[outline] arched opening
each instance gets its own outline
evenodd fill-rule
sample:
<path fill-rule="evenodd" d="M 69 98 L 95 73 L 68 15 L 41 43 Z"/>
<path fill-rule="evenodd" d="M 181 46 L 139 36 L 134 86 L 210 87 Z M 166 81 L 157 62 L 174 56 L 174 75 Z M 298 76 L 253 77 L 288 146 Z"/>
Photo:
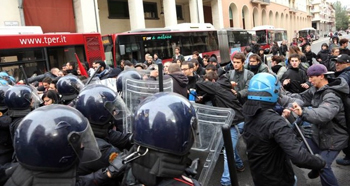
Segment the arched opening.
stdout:
<path fill-rule="evenodd" d="M 230 27 L 239 27 L 239 16 L 237 6 L 233 3 L 232 2 L 229 8 L 229 15 L 230 23 Z"/>
<path fill-rule="evenodd" d="M 277 11 L 275 14 L 275 22 L 274 26 L 276 27 L 280 27 L 279 22 L 280 18 L 279 20 L 279 14 Z"/>
<path fill-rule="evenodd" d="M 262 11 L 262 25 L 267 25 L 268 23 L 267 22 L 267 18 L 266 11 L 264 8 Z"/>
<path fill-rule="evenodd" d="M 285 24 L 284 15 L 282 12 L 281 15 L 280 26 L 283 28 L 285 28 Z"/>
<path fill-rule="evenodd" d="M 269 24 L 272 25 L 273 25 L 273 12 L 271 10 L 269 13 L 269 22 L 270 20 Z"/>
<path fill-rule="evenodd" d="M 249 10 L 247 6 L 243 6 L 242 11 L 242 15 L 243 29 L 248 29 L 250 28 L 249 23 L 250 20 L 249 15 Z"/>
<path fill-rule="evenodd" d="M 259 17 L 258 19 L 258 10 L 259 9 L 255 8 L 253 10 L 253 27 L 260 25 L 258 21 Z"/>

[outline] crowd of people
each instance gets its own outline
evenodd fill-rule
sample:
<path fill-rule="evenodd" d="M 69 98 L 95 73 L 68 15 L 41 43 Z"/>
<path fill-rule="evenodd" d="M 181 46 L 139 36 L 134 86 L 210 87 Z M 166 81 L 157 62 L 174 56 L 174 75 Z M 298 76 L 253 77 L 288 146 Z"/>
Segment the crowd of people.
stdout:
<path fill-rule="evenodd" d="M 331 165 L 341 150 L 346 154 L 345 158 L 336 160 L 339 165 L 350 165 L 347 128 L 344 107 L 339 94 L 349 96 L 350 76 L 350 52 L 347 48 L 349 40 L 345 39 L 333 39 L 331 44 L 324 43 L 317 55 L 311 51 L 311 47 L 306 40 L 296 46 L 293 41 L 289 46 L 285 41 L 279 46 L 275 42 L 270 51 L 273 55 L 270 64 L 265 55 L 265 50 L 251 46 L 245 47 L 244 52 L 232 52 L 230 63 L 222 67 L 215 56 L 200 55 L 199 51 L 194 51 L 190 60 L 186 60 L 178 46 L 172 60 L 163 63 L 163 79 L 172 79 L 174 93 L 159 93 L 145 99 L 137 108 L 133 116 L 132 133 L 123 133 L 123 116 L 129 112 L 122 98 L 122 78 L 130 78 L 148 81 L 156 81 L 160 78 L 158 69 L 162 61 L 156 54 L 146 54 L 144 63 L 134 63 L 128 60 L 121 60 L 119 68 L 112 68 L 102 61 L 94 61 L 90 68 L 80 69 L 77 62 L 69 61 L 62 69 L 54 68 L 49 72 L 16 82 L 4 72 L 0 74 L 1 80 L 0 93 L 0 183 L 7 186 L 18 185 L 44 185 L 54 179 L 57 184 L 78 185 L 182 185 L 200 185 L 195 179 L 190 178 L 186 168 L 192 164 L 189 155 L 194 139 L 197 122 L 195 110 L 188 99 L 191 95 L 196 103 L 233 109 L 235 113 L 231 128 L 232 139 L 237 172 L 245 172 L 245 166 L 239 154 L 237 146 L 238 139 L 242 135 L 247 145 L 246 151 L 253 180 L 256 185 L 297 185 L 297 180 L 291 166 L 291 162 L 299 167 L 312 169 L 308 175 L 312 179 L 320 177 L 322 185 L 338 185 L 337 180 L 332 171 Z M 226 153 L 224 150 L 224 168 L 220 185 L 231 185 Z M 313 153 L 309 152 L 295 131 L 294 125 L 300 126 Z M 117 91 L 94 81 L 115 78 Z"/>

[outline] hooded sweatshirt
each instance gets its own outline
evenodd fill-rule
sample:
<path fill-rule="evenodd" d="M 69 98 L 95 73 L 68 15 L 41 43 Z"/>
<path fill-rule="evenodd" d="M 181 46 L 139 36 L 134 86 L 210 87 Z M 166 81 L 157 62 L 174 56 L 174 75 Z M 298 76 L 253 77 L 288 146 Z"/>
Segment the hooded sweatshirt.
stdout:
<path fill-rule="evenodd" d="M 176 73 L 169 74 L 164 76 L 164 79 L 171 78 L 173 79 L 173 90 L 174 92 L 179 94 L 187 98 L 187 86 L 189 81 L 188 80 L 187 76 L 180 72 Z"/>

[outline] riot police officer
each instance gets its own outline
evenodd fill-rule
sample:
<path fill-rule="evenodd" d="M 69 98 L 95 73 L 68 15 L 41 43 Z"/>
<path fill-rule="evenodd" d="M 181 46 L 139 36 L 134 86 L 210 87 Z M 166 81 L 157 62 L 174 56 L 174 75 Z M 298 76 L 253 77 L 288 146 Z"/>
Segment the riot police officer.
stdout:
<path fill-rule="evenodd" d="M 93 162 L 82 164 L 79 167 L 79 174 L 84 175 L 96 171 L 101 168 L 105 167 L 109 165 L 110 157 L 121 151 L 118 149 L 129 149 L 131 146 L 131 134 L 124 134 L 118 131 L 114 130 L 114 121 L 117 119 L 122 119 L 123 114 L 127 114 L 128 110 L 125 105 L 122 99 L 111 89 L 103 85 L 93 84 L 88 85 L 81 91 L 76 100 L 75 107 L 78 110 L 88 119 L 102 155 L 98 160 Z"/>
<path fill-rule="evenodd" d="M 11 136 L 13 137 L 15 131 L 23 117 L 24 117 L 29 113 L 33 110 L 32 109 L 39 106 L 40 102 L 39 96 L 35 94 L 29 86 L 25 85 L 17 85 L 10 87 L 5 93 L 5 97 L 4 99 L 5 103 L 8 108 L 8 116 L 12 117 L 12 122 L 10 128 Z"/>
<path fill-rule="evenodd" d="M 84 86 L 84 85 L 81 80 L 77 77 L 73 75 L 66 75 L 68 76 L 64 76 L 59 79 L 56 85 L 58 92 L 61 96 L 61 103 L 65 105 L 67 105 L 73 100 L 77 97 L 80 91 Z"/>
<path fill-rule="evenodd" d="M 120 167 L 114 165 L 118 164 L 115 161 L 105 169 L 101 169 L 88 175 L 76 177 L 76 171 L 78 163 L 93 161 L 100 158 L 100 152 L 97 146 L 97 143 L 88 121 L 79 111 L 74 108 L 56 104 L 39 108 L 28 114 L 21 122 L 14 136 L 15 150 L 19 164 L 8 171 L 10 177 L 4 186 L 39 186 L 43 186 L 48 184 L 53 185 L 96 185 L 108 183 L 110 177 L 117 175 Z M 119 158 L 114 159 L 119 161 Z"/>
<path fill-rule="evenodd" d="M 4 170 L 10 166 L 10 162 L 12 161 L 13 149 L 10 132 L 10 125 L 12 121 L 12 120 L 7 114 L 7 109 L 8 109 L 4 101 L 5 96 L 5 92 L 11 87 L 7 85 L 2 85 L 4 86 L 0 86 L 0 185 L 3 185 L 5 180 L 4 179 Z"/>
<path fill-rule="evenodd" d="M 296 185 L 296 178 L 291 163 L 292 162 L 299 167 L 320 170 L 325 166 L 325 161 L 318 157 L 310 154 L 307 151 L 296 138 L 296 136 L 288 125 L 285 119 L 279 114 L 273 110 L 280 96 L 280 83 L 277 76 L 267 73 L 258 73 L 249 81 L 248 95 L 248 99 L 243 106 L 243 113 L 245 116 L 245 123 L 243 137 L 247 145 L 247 151 L 252 177 L 255 185 L 278 186 L 282 185 L 287 186 L 291 186 Z"/>
<path fill-rule="evenodd" d="M 191 160 L 188 158 L 189 152 L 194 142 L 194 134 L 197 127 L 197 116 L 194 108 L 188 100 L 179 94 L 173 93 L 158 93 L 147 98 L 139 105 L 134 114 L 134 120 L 132 128 L 135 144 L 128 157 L 124 159 L 124 162 L 131 162 L 130 167 L 124 179 L 123 184 L 127 185 L 131 185 L 139 183 L 149 186 L 160 185 L 199 185 L 198 181 L 188 178 L 184 176 L 185 170 L 191 163 Z"/>

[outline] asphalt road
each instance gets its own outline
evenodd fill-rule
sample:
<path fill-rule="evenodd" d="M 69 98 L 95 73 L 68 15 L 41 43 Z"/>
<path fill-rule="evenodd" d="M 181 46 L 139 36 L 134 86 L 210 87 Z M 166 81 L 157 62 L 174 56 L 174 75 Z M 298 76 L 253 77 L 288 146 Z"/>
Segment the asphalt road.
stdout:
<path fill-rule="evenodd" d="M 254 186 L 250 172 L 248 161 L 245 152 L 245 145 L 241 137 L 238 144 L 239 148 L 239 152 L 246 168 L 244 172 L 237 173 L 240 186 Z M 334 162 L 332 165 L 332 168 L 336 177 L 340 186 L 350 185 L 350 166 L 344 166 L 338 165 Z M 321 185 L 319 177 L 313 180 L 309 179 L 307 175 L 309 171 L 308 169 L 301 169 L 295 166 L 294 167 L 294 171 L 296 175 L 298 180 L 297 185 L 300 186 L 317 186 Z M 211 177 L 211 179 L 208 185 L 211 186 L 220 186 L 220 180 L 223 170 L 223 155 L 220 155 L 219 159 Z M 329 38 L 321 38 L 317 41 L 312 42 L 312 51 L 317 54 L 320 50 L 322 43 L 329 43 Z M 341 152 L 338 156 L 338 158 L 341 158 L 345 155 Z M 344 38 L 350 38 L 350 35 L 345 35 Z"/>

